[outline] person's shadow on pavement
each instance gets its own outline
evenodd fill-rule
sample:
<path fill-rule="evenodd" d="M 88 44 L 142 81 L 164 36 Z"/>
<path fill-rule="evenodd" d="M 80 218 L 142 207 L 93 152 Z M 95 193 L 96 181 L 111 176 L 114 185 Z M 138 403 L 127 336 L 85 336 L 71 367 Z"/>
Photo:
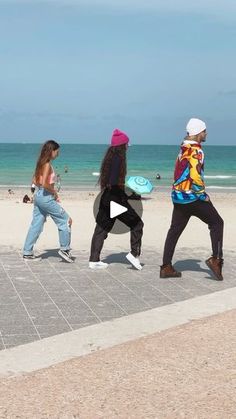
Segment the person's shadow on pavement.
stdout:
<path fill-rule="evenodd" d="M 109 255 L 102 259 L 103 261 L 109 264 L 115 263 L 119 263 L 124 265 L 125 264 L 130 269 L 134 269 L 136 270 L 130 263 L 126 258 L 127 252 L 119 252 L 121 253 L 116 253 Z M 144 263 L 141 263 L 142 266 L 144 266 Z"/>
<path fill-rule="evenodd" d="M 66 261 L 62 259 L 58 253 L 59 249 L 46 249 L 40 256 L 43 261 L 43 259 L 45 260 L 50 258 L 51 257 L 59 259 L 60 262 L 63 262 L 67 263 Z M 74 256 L 73 258 L 74 262 L 76 259 Z"/>
<path fill-rule="evenodd" d="M 194 259 L 185 259 L 187 260 L 182 260 L 175 263 L 174 266 L 176 270 L 182 272 L 186 271 L 201 272 L 205 273 L 209 276 L 205 276 L 206 279 L 215 279 L 211 273 L 211 271 L 206 267 L 207 268 L 202 268 L 200 265 L 200 263 L 204 262 L 202 260 Z"/>

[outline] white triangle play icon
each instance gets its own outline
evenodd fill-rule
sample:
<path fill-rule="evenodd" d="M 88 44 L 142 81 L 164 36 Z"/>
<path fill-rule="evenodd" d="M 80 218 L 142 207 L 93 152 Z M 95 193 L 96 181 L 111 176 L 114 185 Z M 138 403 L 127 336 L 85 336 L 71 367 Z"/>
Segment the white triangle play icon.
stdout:
<path fill-rule="evenodd" d="M 125 207 L 113 201 L 111 201 L 110 204 L 110 218 L 113 218 L 129 210 Z"/>

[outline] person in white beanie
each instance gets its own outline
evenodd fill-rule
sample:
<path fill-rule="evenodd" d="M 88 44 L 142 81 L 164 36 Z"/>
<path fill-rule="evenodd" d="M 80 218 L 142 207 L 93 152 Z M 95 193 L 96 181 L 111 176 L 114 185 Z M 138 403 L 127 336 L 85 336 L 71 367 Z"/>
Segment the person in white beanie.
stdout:
<path fill-rule="evenodd" d="M 206 126 L 205 122 L 199 119 L 195 118 L 191 118 L 187 124 L 186 129 L 188 136 L 193 136 L 197 135 L 202 132 L 206 133 Z M 205 141 L 205 140 L 206 139 L 202 140 Z"/>
<path fill-rule="evenodd" d="M 223 242 L 223 220 L 218 213 L 205 191 L 204 176 L 204 155 L 201 144 L 206 141 L 207 132 L 205 122 L 196 118 L 191 118 L 186 127 L 187 135 L 181 145 L 181 149 L 177 158 L 175 167 L 173 188 L 172 189 L 172 200 L 174 205 L 171 225 L 166 238 L 163 257 L 163 264 L 160 269 L 160 278 L 181 277 L 181 272 L 176 271 L 172 265 L 172 260 L 175 248 L 179 238 L 188 223 L 191 216 L 195 216 L 207 224 L 210 231 L 211 242 L 212 246 L 212 256 L 207 259 L 206 263 L 214 275 L 215 279 L 219 280 L 223 280 L 222 272 L 223 260 L 223 252 L 222 248 Z"/>

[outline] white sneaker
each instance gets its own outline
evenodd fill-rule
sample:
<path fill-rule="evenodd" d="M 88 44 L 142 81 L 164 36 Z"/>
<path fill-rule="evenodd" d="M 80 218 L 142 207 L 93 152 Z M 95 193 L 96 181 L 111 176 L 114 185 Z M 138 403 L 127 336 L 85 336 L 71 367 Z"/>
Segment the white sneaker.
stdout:
<path fill-rule="evenodd" d="M 126 255 L 127 260 L 138 270 L 142 270 L 142 266 L 138 257 L 134 257 L 131 252 Z"/>
<path fill-rule="evenodd" d="M 90 261 L 89 264 L 89 268 L 92 269 L 106 269 L 108 266 L 108 264 L 101 261 L 93 262 Z"/>

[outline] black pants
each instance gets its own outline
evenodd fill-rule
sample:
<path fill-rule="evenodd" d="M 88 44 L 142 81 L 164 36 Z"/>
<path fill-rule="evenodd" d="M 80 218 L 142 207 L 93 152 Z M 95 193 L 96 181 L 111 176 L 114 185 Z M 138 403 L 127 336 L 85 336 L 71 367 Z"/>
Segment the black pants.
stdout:
<path fill-rule="evenodd" d="M 114 191 L 105 190 L 101 198 L 99 210 L 96 220 L 97 222 L 94 233 L 92 238 L 90 256 L 90 261 L 95 262 L 100 260 L 100 255 L 104 242 L 115 223 L 116 219 L 122 222 L 130 228 L 130 232 L 131 236 L 130 240 L 131 246 L 131 253 L 136 257 L 140 255 L 141 251 L 141 243 L 143 232 L 143 227 L 144 225 L 141 219 L 132 207 L 127 201 L 128 197 L 123 191 Z M 110 218 L 110 201 L 114 201 L 121 205 L 125 206 L 128 210 L 128 211 L 114 218 Z"/>
<path fill-rule="evenodd" d="M 188 204 L 174 204 L 171 225 L 165 242 L 163 260 L 163 264 L 170 264 L 172 260 L 176 245 L 180 236 L 185 228 L 191 216 L 195 216 L 207 224 L 210 231 L 210 234 L 212 246 L 212 256 L 219 258 L 223 258 L 223 252 L 222 248 L 223 242 L 223 228 L 224 224 L 223 220 L 218 213 L 211 202 L 199 200 Z"/>

